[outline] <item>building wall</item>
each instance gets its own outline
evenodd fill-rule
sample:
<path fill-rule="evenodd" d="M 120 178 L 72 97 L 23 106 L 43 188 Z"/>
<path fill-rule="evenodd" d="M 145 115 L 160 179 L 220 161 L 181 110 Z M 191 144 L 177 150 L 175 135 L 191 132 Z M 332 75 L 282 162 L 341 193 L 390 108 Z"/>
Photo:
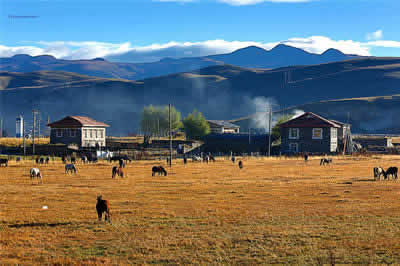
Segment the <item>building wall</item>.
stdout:
<path fill-rule="evenodd" d="M 289 139 L 289 128 L 281 128 L 281 153 L 290 153 L 290 143 L 297 143 L 298 147 L 298 152 L 324 153 L 336 152 L 337 144 L 337 137 L 331 136 L 332 134 L 331 128 L 323 128 L 322 139 L 313 139 L 312 134 L 313 128 L 299 128 L 299 139 Z"/>
<path fill-rule="evenodd" d="M 65 144 L 69 145 L 70 144 L 76 144 L 81 147 L 81 137 L 82 139 L 81 132 L 81 128 L 72 128 L 74 129 L 68 128 L 51 128 L 50 133 L 50 143 L 53 144 Z M 71 130 L 75 130 L 75 136 L 71 136 Z M 61 132 L 61 136 L 60 137 L 59 132 Z"/>
<path fill-rule="evenodd" d="M 50 132 L 50 144 L 58 144 L 60 143 L 69 145 L 70 144 L 76 144 L 80 147 L 95 147 L 97 144 L 103 148 L 106 144 L 105 140 L 106 138 L 106 133 L 105 128 L 97 127 L 85 127 L 81 128 L 52 128 Z M 71 130 L 75 130 L 75 136 L 71 135 Z M 60 129 L 63 135 L 59 136 L 59 131 Z"/>
<path fill-rule="evenodd" d="M 104 147 L 106 144 L 105 140 L 106 138 L 106 132 L 105 128 L 97 127 L 86 127 L 82 128 L 81 132 L 82 140 L 81 138 L 82 147 L 95 147 L 97 143 L 100 147 Z"/>

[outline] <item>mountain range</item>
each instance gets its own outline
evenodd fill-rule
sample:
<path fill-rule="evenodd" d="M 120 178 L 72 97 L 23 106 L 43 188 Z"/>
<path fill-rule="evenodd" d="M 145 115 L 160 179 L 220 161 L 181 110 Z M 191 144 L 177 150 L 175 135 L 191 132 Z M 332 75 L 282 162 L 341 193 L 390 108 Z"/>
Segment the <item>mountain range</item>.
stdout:
<path fill-rule="evenodd" d="M 109 132 L 113 135 L 124 135 L 130 132 L 138 132 L 139 128 L 140 113 L 145 105 L 162 105 L 171 103 L 185 115 L 195 108 L 203 113 L 209 119 L 230 119 L 245 116 L 257 112 L 261 105 L 274 102 L 282 108 L 294 106 L 307 111 L 314 111 L 323 115 L 329 113 L 329 118 L 342 120 L 346 118 L 349 111 L 352 118 L 357 118 L 358 131 L 369 130 L 366 125 L 376 132 L 385 128 L 400 128 L 400 123 L 394 119 L 388 124 L 374 123 L 372 127 L 369 121 L 376 121 L 380 116 L 372 116 L 367 112 L 379 112 L 383 117 L 385 112 L 393 112 L 394 118 L 400 114 L 397 108 L 399 97 L 389 95 L 400 95 L 400 58 L 389 58 L 368 57 L 308 66 L 297 66 L 272 69 L 250 69 L 226 64 L 206 67 L 198 70 L 134 81 L 123 79 L 115 79 L 96 77 L 61 71 L 44 71 L 24 73 L 10 72 L 0 72 L 0 114 L 6 118 L 6 128 L 13 133 L 15 117 L 20 114 L 30 117 L 33 109 L 40 109 L 44 121 L 49 114 L 51 120 L 59 119 L 67 115 L 87 115 L 111 125 Z M 357 104 L 364 104 L 365 108 L 357 108 Z M 387 96 L 376 100 L 369 100 L 380 96 Z M 361 97 L 368 100 L 352 100 Z M 351 99 L 340 101 L 331 99 Z M 391 104 L 387 104 L 390 98 Z"/>
<path fill-rule="evenodd" d="M 0 58 L 0 71 L 18 72 L 23 73 L 37 71 L 64 71 L 98 77 L 137 80 L 182 72 L 187 72 L 210 66 L 229 64 L 241 67 L 250 68 L 268 68 L 266 69 L 298 65 L 309 65 L 340 61 L 357 57 L 357 56 L 344 54 L 338 50 L 330 49 L 321 54 L 315 54 L 307 52 L 301 49 L 281 44 L 268 51 L 258 47 L 252 46 L 234 51 L 234 52 L 226 54 L 213 55 L 202 57 L 190 57 L 177 59 L 165 58 L 157 62 L 147 63 L 124 63 L 112 62 L 113 57 L 108 57 L 111 61 L 101 58 L 97 58 L 90 60 L 71 60 L 57 59 L 50 55 L 33 56 L 22 54 L 7 58 Z"/>

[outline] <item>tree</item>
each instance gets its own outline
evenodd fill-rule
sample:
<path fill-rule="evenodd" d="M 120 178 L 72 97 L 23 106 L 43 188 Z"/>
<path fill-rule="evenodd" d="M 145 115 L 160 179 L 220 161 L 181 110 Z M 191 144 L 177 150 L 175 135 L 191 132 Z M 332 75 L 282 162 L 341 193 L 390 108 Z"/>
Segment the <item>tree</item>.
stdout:
<path fill-rule="evenodd" d="M 184 129 L 186 136 L 191 139 L 198 139 L 210 133 L 210 127 L 208 123 L 204 117 L 201 112 L 198 112 L 195 110 L 187 116 L 183 121 Z"/>
<path fill-rule="evenodd" d="M 280 125 L 286 122 L 292 118 L 292 115 L 282 115 L 282 116 L 278 118 L 278 120 L 275 125 L 272 129 L 272 139 L 280 139 Z"/>
<path fill-rule="evenodd" d="M 144 107 L 141 116 L 141 120 L 140 125 L 142 132 L 146 135 L 150 135 L 152 136 L 157 135 L 164 136 L 168 134 L 169 130 L 169 121 L 168 106 L 155 106 L 151 105 L 147 107 Z M 181 116 L 180 112 L 173 107 L 171 109 L 171 126 L 172 132 L 182 127 Z"/>

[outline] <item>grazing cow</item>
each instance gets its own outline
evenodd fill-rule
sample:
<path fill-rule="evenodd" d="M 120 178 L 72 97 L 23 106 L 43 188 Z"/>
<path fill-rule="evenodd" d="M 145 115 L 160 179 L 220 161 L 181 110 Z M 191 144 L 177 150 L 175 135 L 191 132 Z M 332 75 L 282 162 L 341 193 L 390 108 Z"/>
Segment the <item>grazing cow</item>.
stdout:
<path fill-rule="evenodd" d="M 208 156 L 210 161 L 215 162 L 216 161 L 214 157 L 214 155 L 213 157 L 210 153 Z"/>
<path fill-rule="evenodd" d="M 40 164 L 44 164 L 44 158 L 40 158 L 39 161 Z"/>
<path fill-rule="evenodd" d="M 119 160 L 119 167 L 121 168 L 125 168 L 125 164 L 124 160 L 120 159 Z"/>
<path fill-rule="evenodd" d="M 50 160 L 50 157 L 47 156 L 45 159 L 45 164 L 48 164 Z"/>
<path fill-rule="evenodd" d="M 81 158 L 81 162 L 84 164 L 88 163 L 88 158 L 86 156 L 82 156 Z"/>
<path fill-rule="evenodd" d="M 67 161 L 65 156 L 62 156 L 62 161 L 65 165 Z"/>
<path fill-rule="evenodd" d="M 0 166 L 4 165 L 6 168 L 8 165 L 8 159 L 0 159 Z"/>
<path fill-rule="evenodd" d="M 187 164 L 187 158 L 185 156 L 183 159 L 184 164 Z"/>
<path fill-rule="evenodd" d="M 35 160 L 36 164 L 39 164 L 40 163 L 39 158 L 36 158 Z"/>
<path fill-rule="evenodd" d="M 238 165 L 241 170 L 243 168 L 243 164 L 242 161 L 240 161 L 239 160 Z"/>
<path fill-rule="evenodd" d="M 105 221 L 111 223 L 111 214 L 109 201 L 105 200 L 103 200 L 101 195 L 97 197 L 97 201 L 96 208 L 98 216 L 98 220 L 101 221 L 102 219 L 102 214 L 105 213 Z"/>
<path fill-rule="evenodd" d="M 167 176 L 167 171 L 161 166 L 154 166 L 152 169 L 152 177 L 153 175 L 154 177 L 157 172 L 158 174 L 159 175 Z"/>
<path fill-rule="evenodd" d="M 115 178 L 113 177 L 118 176 L 122 178 L 124 177 L 124 175 L 123 171 L 121 167 L 114 166 L 112 169 L 112 178 Z"/>
<path fill-rule="evenodd" d="M 232 163 L 235 163 L 235 159 L 236 160 L 234 156 L 232 156 L 231 159 Z"/>
<path fill-rule="evenodd" d="M 331 162 L 332 164 L 332 159 L 330 158 L 322 158 L 320 162 L 320 165 L 324 165 L 328 164 L 328 166 Z"/>
<path fill-rule="evenodd" d="M 77 172 L 76 168 L 75 168 L 74 164 L 66 164 L 65 167 L 65 174 L 69 173 L 73 173 L 76 174 Z"/>
<path fill-rule="evenodd" d="M 208 157 L 207 155 L 203 157 L 203 162 L 207 163 L 208 165 L 209 161 L 209 155 Z"/>
<path fill-rule="evenodd" d="M 385 178 L 385 179 L 387 178 L 388 180 L 390 174 L 392 177 L 392 179 L 396 179 L 398 178 L 397 174 L 398 172 L 398 168 L 396 167 L 390 167 L 386 170 L 385 175 L 386 173 Z"/>
<path fill-rule="evenodd" d="M 386 178 L 386 174 L 383 168 L 381 167 L 375 167 L 373 168 L 374 178 L 376 180 L 380 180 L 380 176 L 383 175 L 385 180 Z"/>
<path fill-rule="evenodd" d="M 31 168 L 30 171 L 30 178 L 32 179 L 36 177 L 38 179 L 42 179 L 42 175 L 39 169 L 37 168 Z"/>
<path fill-rule="evenodd" d="M 76 158 L 75 157 L 71 157 L 70 162 L 71 160 L 71 164 L 75 164 L 76 162 Z"/>

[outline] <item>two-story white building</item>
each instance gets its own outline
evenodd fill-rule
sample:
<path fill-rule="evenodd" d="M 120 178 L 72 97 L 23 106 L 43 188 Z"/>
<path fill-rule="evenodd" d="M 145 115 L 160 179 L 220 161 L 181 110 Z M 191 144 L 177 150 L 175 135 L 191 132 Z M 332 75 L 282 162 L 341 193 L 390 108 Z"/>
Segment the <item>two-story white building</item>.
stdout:
<path fill-rule="evenodd" d="M 47 125 L 51 128 L 50 137 L 50 144 L 56 144 L 60 143 L 69 145 L 70 144 L 75 144 L 81 147 L 104 147 L 106 144 L 106 129 L 109 125 L 95 120 L 91 118 L 83 116 L 68 116 L 58 121 L 54 122 Z"/>

